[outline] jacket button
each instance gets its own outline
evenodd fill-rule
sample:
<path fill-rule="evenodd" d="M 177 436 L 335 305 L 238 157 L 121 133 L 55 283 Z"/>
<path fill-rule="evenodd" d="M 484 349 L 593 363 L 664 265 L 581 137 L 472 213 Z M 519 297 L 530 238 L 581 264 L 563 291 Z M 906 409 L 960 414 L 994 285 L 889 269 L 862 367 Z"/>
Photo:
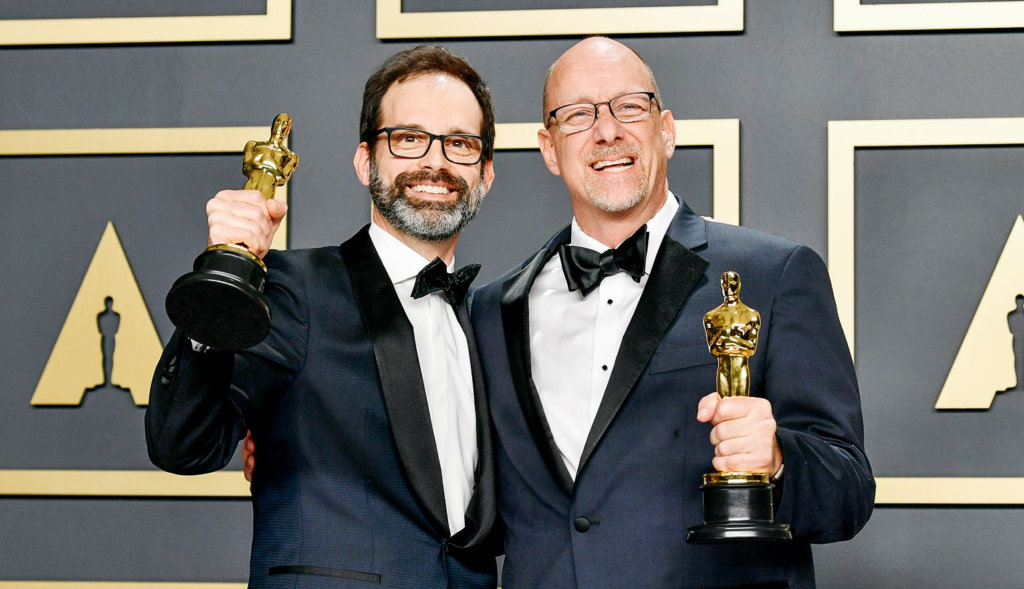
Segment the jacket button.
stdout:
<path fill-rule="evenodd" d="M 574 526 L 575 530 L 581 533 L 585 533 L 589 530 L 591 526 L 591 522 L 585 517 L 579 517 L 574 520 Z"/>

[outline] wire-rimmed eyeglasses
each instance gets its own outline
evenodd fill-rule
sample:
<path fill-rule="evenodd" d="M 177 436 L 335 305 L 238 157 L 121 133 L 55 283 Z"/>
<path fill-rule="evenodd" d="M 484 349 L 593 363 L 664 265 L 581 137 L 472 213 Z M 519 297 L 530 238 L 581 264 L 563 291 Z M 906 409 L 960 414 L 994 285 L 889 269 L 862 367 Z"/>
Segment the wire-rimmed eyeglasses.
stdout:
<path fill-rule="evenodd" d="M 441 143 L 443 156 L 449 161 L 456 164 L 471 165 L 478 163 L 482 159 L 483 147 L 483 140 L 480 136 L 465 134 L 452 134 L 438 135 L 418 129 L 395 127 L 389 127 L 376 130 L 375 135 L 386 133 L 388 138 L 387 142 L 390 153 L 396 157 L 410 159 L 418 159 L 424 157 L 428 152 L 433 141 L 437 140 Z"/>
<path fill-rule="evenodd" d="M 585 103 L 564 105 L 549 111 L 549 120 L 553 118 L 561 131 L 566 134 L 582 132 L 592 127 L 596 122 L 598 115 L 598 107 L 602 105 L 608 105 L 609 111 L 616 120 L 623 123 L 630 123 L 640 121 L 649 117 L 656 99 L 654 92 L 634 92 L 612 98 L 608 101 L 596 103 Z"/>

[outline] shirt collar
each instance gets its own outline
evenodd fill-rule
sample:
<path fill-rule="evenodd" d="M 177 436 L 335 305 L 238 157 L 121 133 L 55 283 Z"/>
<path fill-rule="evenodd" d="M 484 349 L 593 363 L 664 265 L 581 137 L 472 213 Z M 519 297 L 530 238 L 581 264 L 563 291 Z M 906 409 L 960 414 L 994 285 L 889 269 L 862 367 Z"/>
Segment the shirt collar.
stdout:
<path fill-rule="evenodd" d="M 369 236 L 393 285 L 416 277 L 426 264 L 433 260 L 428 260 L 394 236 L 376 224 L 371 222 L 369 229 Z M 448 268 L 450 273 L 454 265 L 454 258 Z"/>
<path fill-rule="evenodd" d="M 668 191 L 666 201 L 654 216 L 646 222 L 648 233 L 648 245 L 645 263 L 645 269 L 649 274 L 653 267 L 654 259 L 667 232 L 669 226 L 680 206 L 678 201 L 672 192 Z M 605 244 L 585 233 L 578 224 L 574 216 L 571 225 L 571 244 L 601 252 L 610 249 Z"/>

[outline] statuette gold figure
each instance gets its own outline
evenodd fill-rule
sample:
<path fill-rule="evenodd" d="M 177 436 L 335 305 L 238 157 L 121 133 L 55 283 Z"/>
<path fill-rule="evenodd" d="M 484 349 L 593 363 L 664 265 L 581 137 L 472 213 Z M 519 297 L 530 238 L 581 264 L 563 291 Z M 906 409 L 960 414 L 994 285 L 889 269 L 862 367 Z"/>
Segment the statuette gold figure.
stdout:
<path fill-rule="evenodd" d="M 750 372 L 748 360 L 756 350 L 761 324 L 760 313 L 746 305 L 739 298 L 741 283 L 740 275 L 733 271 L 726 271 L 720 279 L 725 302 L 703 316 L 709 350 L 718 360 L 717 383 L 720 397 L 749 396 L 750 388 Z"/>
<path fill-rule="evenodd" d="M 270 331 L 271 311 L 263 294 L 268 274 L 265 263 L 243 243 L 221 243 L 212 245 L 196 258 L 192 271 L 176 280 L 166 298 L 165 307 L 172 322 L 196 343 L 222 350 L 237 351 L 253 346 L 263 340 Z M 267 200 L 274 198 L 275 188 L 286 183 L 299 163 L 298 156 L 285 145 L 293 123 L 288 113 L 280 113 L 274 120 L 269 141 L 248 141 L 244 147 L 242 171 L 249 178 L 243 188 L 259 191 Z"/>
<path fill-rule="evenodd" d="M 774 522 L 773 492 L 775 487 L 768 473 L 754 472 L 711 472 L 703 475 L 702 496 L 703 522 L 688 529 L 687 542 L 708 543 L 758 540 L 783 541 L 792 539 L 789 524 Z M 736 271 L 726 271 L 720 276 L 724 302 L 704 315 L 704 327 L 709 351 L 718 361 L 716 380 L 719 394 L 722 398 L 750 396 L 751 380 L 749 360 L 755 353 L 762 324 L 760 313 L 740 300 L 741 279 Z"/>

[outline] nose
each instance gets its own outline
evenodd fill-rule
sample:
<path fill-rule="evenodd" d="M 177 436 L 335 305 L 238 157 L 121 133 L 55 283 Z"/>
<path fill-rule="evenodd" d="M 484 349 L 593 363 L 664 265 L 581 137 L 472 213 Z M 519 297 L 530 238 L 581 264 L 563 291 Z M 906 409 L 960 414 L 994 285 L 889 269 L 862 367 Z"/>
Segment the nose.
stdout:
<path fill-rule="evenodd" d="M 419 160 L 419 167 L 431 169 L 439 169 L 447 164 L 443 152 L 442 140 L 432 138 L 426 154 Z"/>
<path fill-rule="evenodd" d="M 615 118 L 612 114 L 610 104 L 604 103 L 597 106 L 596 118 L 593 128 L 595 141 L 606 143 L 613 143 L 618 139 L 622 138 L 623 134 L 622 132 L 623 128 L 622 123 Z M 602 113 L 602 107 L 607 108 L 606 112 Z"/>

